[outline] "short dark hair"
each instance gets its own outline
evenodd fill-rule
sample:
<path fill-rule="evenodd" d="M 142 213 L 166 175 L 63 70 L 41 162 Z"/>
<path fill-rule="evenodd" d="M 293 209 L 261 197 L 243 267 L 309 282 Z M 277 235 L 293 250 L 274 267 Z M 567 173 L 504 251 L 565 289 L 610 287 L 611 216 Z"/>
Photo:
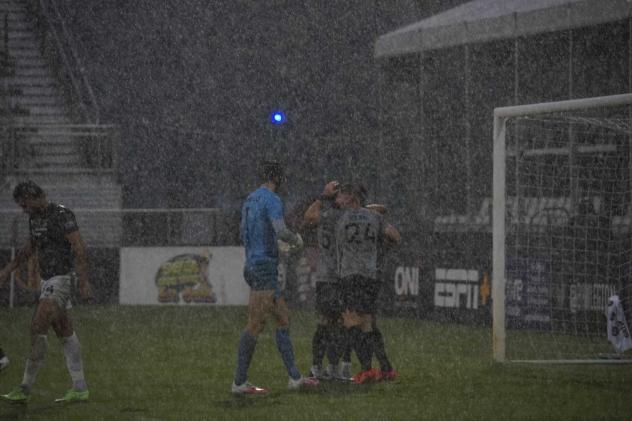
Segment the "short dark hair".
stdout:
<path fill-rule="evenodd" d="M 31 180 L 27 180 L 16 185 L 13 191 L 13 198 L 15 202 L 25 199 L 37 199 L 45 197 L 45 193 L 41 187 Z"/>
<path fill-rule="evenodd" d="M 262 162 L 260 171 L 263 181 L 273 181 L 278 183 L 284 180 L 285 176 L 285 170 L 284 166 L 280 162 L 274 161 L 265 161 Z"/>
<path fill-rule="evenodd" d="M 366 202 L 367 191 L 365 187 L 359 184 L 352 183 L 348 183 L 341 186 L 339 191 L 342 193 L 346 193 L 350 194 L 356 198 L 359 202 L 361 206 L 365 206 Z"/>

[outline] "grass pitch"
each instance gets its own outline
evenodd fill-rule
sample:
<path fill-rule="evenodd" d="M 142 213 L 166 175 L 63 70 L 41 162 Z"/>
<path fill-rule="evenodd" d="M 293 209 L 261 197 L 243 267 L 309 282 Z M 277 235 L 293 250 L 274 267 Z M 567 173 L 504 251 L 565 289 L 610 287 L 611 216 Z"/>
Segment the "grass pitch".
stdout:
<path fill-rule="evenodd" d="M 60 345 L 52 333 L 49 337 L 49 351 L 45 367 L 41 370 L 30 401 L 25 406 L 0 402 L 0 419 L 85 420 L 469 420 L 632 420 L 632 366 L 506 366 L 492 363 L 490 329 L 406 319 L 384 318 L 380 322 L 390 357 L 402 376 L 395 382 L 359 386 L 325 382 L 317 391 L 295 392 L 287 391 L 287 376 L 274 342 L 273 328 L 270 324 L 260 338 L 249 373 L 251 382 L 272 389 L 266 397 L 235 397 L 229 392 L 235 367 L 237 341 L 246 321 L 245 308 L 223 307 L 179 307 L 87 306 L 74 309 L 75 328 L 82 343 L 86 376 L 90 387 L 90 403 L 67 405 L 53 403 L 70 385 Z M 21 381 L 25 357 L 29 350 L 28 327 L 32 309 L 22 308 L 12 309 L 0 308 L 0 342 L 12 363 L 0 376 L 0 393 L 6 393 Z M 305 374 L 311 365 L 311 339 L 316 320 L 311 312 L 294 310 L 291 333 L 299 367 Z"/>

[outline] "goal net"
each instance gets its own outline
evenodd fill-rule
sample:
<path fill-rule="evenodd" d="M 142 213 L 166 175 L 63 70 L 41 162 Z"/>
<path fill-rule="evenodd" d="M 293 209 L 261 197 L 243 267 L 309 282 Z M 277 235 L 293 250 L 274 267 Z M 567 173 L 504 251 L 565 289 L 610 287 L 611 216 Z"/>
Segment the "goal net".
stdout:
<path fill-rule="evenodd" d="M 632 94 L 501 108 L 494 111 L 493 279 L 494 357 L 497 361 L 572 362 L 632 362 L 632 351 L 617 349 L 608 340 L 606 310 L 611 296 L 618 295 L 629 326 L 632 307 L 631 238 L 632 151 L 630 146 L 632 137 Z"/>

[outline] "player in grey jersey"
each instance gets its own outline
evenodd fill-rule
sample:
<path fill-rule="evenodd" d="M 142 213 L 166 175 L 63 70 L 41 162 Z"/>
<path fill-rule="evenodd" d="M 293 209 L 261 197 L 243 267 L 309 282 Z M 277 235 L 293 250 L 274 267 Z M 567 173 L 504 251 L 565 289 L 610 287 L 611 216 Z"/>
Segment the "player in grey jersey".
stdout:
<path fill-rule="evenodd" d="M 336 225 L 337 258 L 341 292 L 344 304 L 343 321 L 347 331 L 347 338 L 355 350 L 363 370 L 352 379 L 357 383 L 364 383 L 372 379 L 380 377 L 381 373 L 371 369 L 371 361 L 374 350 L 381 346 L 377 353 L 383 352 L 383 341 L 377 341 L 373 329 L 374 315 L 377 309 L 377 299 L 381 285 L 378 275 L 378 261 L 382 246 L 385 241 L 400 242 L 400 234 L 393 226 L 385 222 L 383 216 L 378 213 L 363 207 L 365 191 L 360 186 L 350 185 L 342 185 L 336 199 L 337 206 L 344 210 Z M 384 368 L 392 371 L 392 366 Z"/>
<path fill-rule="evenodd" d="M 339 378 L 338 364 L 344 343 L 340 321 L 342 310 L 338 284 L 335 236 L 335 227 L 341 211 L 334 206 L 332 206 L 340 184 L 335 180 L 326 185 L 321 196 L 314 201 L 304 214 L 304 223 L 308 226 L 317 226 L 318 252 L 318 261 L 316 279 L 315 307 L 319 318 L 317 328 L 312 340 L 313 365 L 310 371 L 312 376 L 322 378 Z M 326 371 L 322 371 L 322 361 L 326 352 L 329 363 Z"/>

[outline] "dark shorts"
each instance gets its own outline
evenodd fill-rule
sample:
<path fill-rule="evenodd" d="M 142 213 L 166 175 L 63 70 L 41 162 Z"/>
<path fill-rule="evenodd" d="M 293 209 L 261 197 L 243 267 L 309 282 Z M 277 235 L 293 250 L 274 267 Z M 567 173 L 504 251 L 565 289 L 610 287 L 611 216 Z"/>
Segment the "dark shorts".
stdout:
<path fill-rule="evenodd" d="M 318 314 L 331 318 L 339 318 L 343 310 L 339 284 L 336 282 L 321 282 L 316 282 L 315 308 Z"/>
<path fill-rule="evenodd" d="M 266 262 L 268 261 L 247 265 L 244 269 L 244 278 L 253 291 L 269 290 L 278 290 L 278 271 L 277 269 L 278 265 L 276 261 Z"/>
<path fill-rule="evenodd" d="M 377 301 L 381 286 L 379 281 L 359 276 L 344 277 L 340 282 L 340 291 L 343 302 L 343 306 L 345 310 L 354 311 L 359 313 L 374 314 L 377 312 Z"/>

